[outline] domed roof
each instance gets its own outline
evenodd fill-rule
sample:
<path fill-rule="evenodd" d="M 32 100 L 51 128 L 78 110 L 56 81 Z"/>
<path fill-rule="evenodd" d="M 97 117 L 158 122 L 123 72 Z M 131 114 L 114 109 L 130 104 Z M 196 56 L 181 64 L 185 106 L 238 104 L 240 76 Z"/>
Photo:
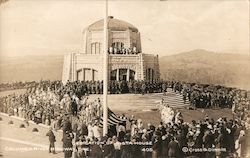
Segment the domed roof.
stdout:
<path fill-rule="evenodd" d="M 138 32 L 138 29 L 134 26 L 131 24 L 121 20 L 117 19 L 115 19 L 111 16 L 109 16 L 108 19 L 108 28 L 115 31 L 124 31 L 129 29 L 135 32 Z M 104 19 L 100 20 L 88 26 L 90 27 L 86 28 L 90 31 L 103 30 L 103 24 L 104 20 L 102 20 Z"/>

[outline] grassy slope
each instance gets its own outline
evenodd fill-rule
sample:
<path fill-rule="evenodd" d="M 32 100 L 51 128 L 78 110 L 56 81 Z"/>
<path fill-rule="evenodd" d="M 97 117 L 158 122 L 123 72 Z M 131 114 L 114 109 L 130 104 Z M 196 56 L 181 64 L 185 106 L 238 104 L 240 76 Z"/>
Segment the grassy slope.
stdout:
<path fill-rule="evenodd" d="M 160 65 L 161 77 L 164 79 L 177 80 L 206 83 L 220 84 L 233 85 L 231 86 L 243 87 L 249 84 L 250 77 L 249 64 L 249 58 L 247 55 L 227 54 L 219 54 L 199 49 L 188 52 L 181 53 L 176 55 L 166 56 L 160 57 Z M 63 56 L 24 56 L 22 57 L 18 57 L 6 58 L 0 59 L 0 82 L 15 81 L 38 80 L 43 79 L 60 80 L 62 75 Z"/>

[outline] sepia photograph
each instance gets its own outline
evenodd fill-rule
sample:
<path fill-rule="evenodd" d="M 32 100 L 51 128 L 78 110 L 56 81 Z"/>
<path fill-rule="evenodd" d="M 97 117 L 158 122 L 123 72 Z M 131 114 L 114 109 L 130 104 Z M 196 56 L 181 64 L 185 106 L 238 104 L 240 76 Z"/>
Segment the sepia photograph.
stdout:
<path fill-rule="evenodd" d="M 0 158 L 186 158 L 250 158 L 250 0 L 244 0 L 0 0 Z"/>

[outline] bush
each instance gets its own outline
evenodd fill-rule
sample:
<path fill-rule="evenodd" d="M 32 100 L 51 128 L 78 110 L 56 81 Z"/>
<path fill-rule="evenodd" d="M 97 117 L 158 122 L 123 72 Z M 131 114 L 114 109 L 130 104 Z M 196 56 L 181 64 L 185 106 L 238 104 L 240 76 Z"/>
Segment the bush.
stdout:
<path fill-rule="evenodd" d="M 0 121 L 2 121 L 2 117 L 0 117 Z"/>
<path fill-rule="evenodd" d="M 19 128 L 25 128 L 25 125 L 24 124 L 20 124 Z"/>
<path fill-rule="evenodd" d="M 33 127 L 32 132 L 38 132 L 40 131 L 36 128 L 34 128 Z"/>
<path fill-rule="evenodd" d="M 14 122 L 12 120 L 7 123 L 9 124 L 14 124 Z"/>

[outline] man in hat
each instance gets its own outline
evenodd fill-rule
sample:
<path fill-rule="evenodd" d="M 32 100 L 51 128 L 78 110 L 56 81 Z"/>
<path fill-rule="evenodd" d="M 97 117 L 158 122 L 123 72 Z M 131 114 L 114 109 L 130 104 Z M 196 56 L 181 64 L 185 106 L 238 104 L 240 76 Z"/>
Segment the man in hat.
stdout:
<path fill-rule="evenodd" d="M 163 82 L 162 86 L 162 90 L 164 97 L 166 95 L 167 89 L 167 83 L 165 82 Z"/>
<path fill-rule="evenodd" d="M 55 153 L 55 145 L 56 139 L 54 134 L 52 130 L 52 127 L 50 127 L 50 128 L 46 135 L 47 136 L 49 137 L 49 141 L 50 143 L 49 148 L 49 152 L 50 154 L 52 150 L 54 155 Z"/>
<path fill-rule="evenodd" d="M 65 136 L 63 139 L 63 145 L 64 157 L 67 158 L 71 158 L 72 156 L 73 148 L 72 139 L 74 138 L 73 134 L 72 134 L 68 131 L 66 131 Z"/>
<path fill-rule="evenodd" d="M 171 140 L 168 145 L 169 150 L 168 151 L 168 156 L 171 157 L 180 157 L 180 153 L 181 151 L 178 143 L 175 138 L 176 137 L 172 137 Z"/>

